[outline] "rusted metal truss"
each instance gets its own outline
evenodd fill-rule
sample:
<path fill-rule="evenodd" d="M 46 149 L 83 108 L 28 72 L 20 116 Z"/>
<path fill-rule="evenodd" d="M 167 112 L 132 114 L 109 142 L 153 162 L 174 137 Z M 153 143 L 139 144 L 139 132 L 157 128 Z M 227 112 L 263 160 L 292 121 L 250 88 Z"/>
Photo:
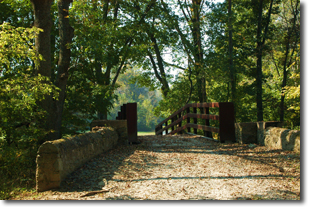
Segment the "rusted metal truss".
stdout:
<path fill-rule="evenodd" d="M 121 106 L 121 110 L 122 111 L 118 112 L 118 117 L 117 115 L 116 120 L 127 120 L 127 124 L 128 140 L 129 144 L 139 143 L 137 139 L 137 103 L 126 103 L 128 104 L 124 104 Z"/>
<path fill-rule="evenodd" d="M 171 135 L 177 133 L 181 133 L 186 129 L 188 133 L 192 127 L 197 135 L 197 129 L 203 130 L 206 137 L 212 137 L 212 132 L 219 133 L 219 138 L 220 142 L 235 142 L 235 131 L 234 120 L 235 122 L 234 113 L 234 107 L 233 103 L 229 102 L 216 102 L 212 103 L 197 103 L 187 104 L 164 120 L 155 127 L 155 131 L 156 135 L 163 135 L 163 131 L 164 132 Z M 219 115 L 209 114 L 209 108 L 219 108 Z M 215 120 L 219 121 L 219 127 L 211 127 L 209 120 Z M 201 119 L 205 120 L 203 125 L 197 124 L 197 119 Z M 200 114 L 197 113 L 197 107 L 200 111 Z M 192 124 L 190 119 L 194 119 Z M 182 122 L 186 120 L 185 124 Z M 189 110 L 192 109 L 193 113 Z"/>

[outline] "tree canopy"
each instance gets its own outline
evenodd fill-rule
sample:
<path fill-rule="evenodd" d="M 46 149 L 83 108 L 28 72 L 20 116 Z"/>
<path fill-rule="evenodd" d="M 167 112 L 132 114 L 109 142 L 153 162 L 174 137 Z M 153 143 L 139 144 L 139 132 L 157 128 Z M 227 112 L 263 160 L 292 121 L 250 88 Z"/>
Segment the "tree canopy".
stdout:
<path fill-rule="evenodd" d="M 65 136 L 87 131 L 91 120 L 114 118 L 120 104 L 128 102 L 138 102 L 139 130 L 153 130 L 159 120 L 166 117 L 187 103 L 202 102 L 233 102 L 235 106 L 235 114 L 236 122 L 264 121 L 283 121 L 288 128 L 300 129 L 300 4 L 299 0 L 225 0 L 221 1 L 207 0 L 104 0 L 98 1 L 85 0 L 0 0 L 0 129 L 1 145 L 35 149 L 46 140 L 53 140 Z"/>

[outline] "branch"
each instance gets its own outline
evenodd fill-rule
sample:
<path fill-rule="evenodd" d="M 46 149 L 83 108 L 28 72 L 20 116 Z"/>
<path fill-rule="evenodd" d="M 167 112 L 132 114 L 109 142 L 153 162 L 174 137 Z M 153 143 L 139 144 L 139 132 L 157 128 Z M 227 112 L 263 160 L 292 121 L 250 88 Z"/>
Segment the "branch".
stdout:
<path fill-rule="evenodd" d="M 156 77 L 160 82 L 161 83 L 162 83 L 162 79 L 159 74 L 157 69 L 156 64 L 152 55 L 148 50 L 147 53 L 150 58 L 151 62 L 153 66 L 154 72 Z"/>
<path fill-rule="evenodd" d="M 181 4 L 180 0 L 178 0 L 178 2 L 182 11 L 182 12 L 186 19 L 188 23 L 191 21 L 193 20 L 190 18 L 190 21 L 186 14 L 184 10 L 182 5 Z"/>
<path fill-rule="evenodd" d="M 85 194 L 80 196 L 81 197 L 91 196 L 96 194 L 105 192 L 109 192 L 109 190 L 101 190 L 97 191 L 91 191 Z"/>
<path fill-rule="evenodd" d="M 190 91 L 189 96 L 185 104 L 188 104 L 191 99 L 192 93 L 193 84 L 191 78 L 192 71 L 189 64 L 190 62 L 188 59 L 188 64 L 189 74 L 188 78 L 190 82 Z"/>
<path fill-rule="evenodd" d="M 172 22 L 173 26 L 178 33 L 181 39 L 182 44 L 184 48 L 184 50 L 188 56 L 190 62 L 194 64 L 195 63 L 191 57 L 190 54 L 191 50 L 188 48 L 192 46 L 191 44 L 186 38 L 179 27 L 178 20 L 176 20 L 173 16 L 169 16 L 170 19 L 172 19 Z M 161 0 L 161 4 L 163 5 L 163 8 L 166 14 L 169 15 L 169 11 L 166 4 L 163 0 Z"/>
<path fill-rule="evenodd" d="M 188 69 L 178 66 L 179 65 L 169 63 L 163 60 L 163 62 L 167 65 L 172 66 L 178 68 L 182 70 L 186 70 Z"/>
<path fill-rule="evenodd" d="M 103 21 L 105 24 L 109 10 L 109 0 L 105 0 L 103 6 L 103 12 L 104 10 L 103 15 Z"/>
<path fill-rule="evenodd" d="M 188 7 L 186 7 L 186 10 L 188 14 L 191 14 L 188 9 Z M 187 0 L 185 0 L 186 5 L 188 5 L 187 2 Z M 191 18 L 191 20 L 192 20 L 192 19 Z"/>
<path fill-rule="evenodd" d="M 269 11 L 268 12 L 268 16 L 267 23 L 265 29 L 263 38 L 262 45 L 264 45 L 266 37 L 267 34 L 270 21 L 271 13 L 273 2 L 273 0 L 271 0 L 270 3 Z"/>
<path fill-rule="evenodd" d="M 127 58 L 128 54 L 128 47 L 129 49 L 133 41 L 133 40 L 132 38 L 128 44 L 128 46 L 124 46 L 123 50 L 124 49 L 125 50 L 124 55 L 122 58 L 121 64 L 120 65 L 113 80 L 112 84 L 113 88 L 115 84 L 122 68 L 123 68 L 123 66 Z"/>
<path fill-rule="evenodd" d="M 119 7 L 119 2 L 117 1 L 115 1 L 115 5 L 113 6 L 115 6 L 114 13 L 114 18 L 113 16 L 114 21 L 114 23 L 117 19 Z"/>
<path fill-rule="evenodd" d="M 202 0 L 199 11 L 199 15 L 201 12 L 203 7 L 204 1 L 205 0 Z"/>
<path fill-rule="evenodd" d="M 279 69 L 278 71 L 278 66 L 274 58 L 273 52 L 272 55 L 273 62 L 276 68 L 278 74 L 280 77 Z"/>

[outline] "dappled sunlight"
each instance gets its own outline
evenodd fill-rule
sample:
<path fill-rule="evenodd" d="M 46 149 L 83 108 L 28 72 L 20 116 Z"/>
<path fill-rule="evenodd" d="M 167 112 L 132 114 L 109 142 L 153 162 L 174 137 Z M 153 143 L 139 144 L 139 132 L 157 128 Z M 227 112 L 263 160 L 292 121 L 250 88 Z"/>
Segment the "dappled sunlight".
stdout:
<path fill-rule="evenodd" d="M 220 143 L 213 141 L 207 140 L 199 136 L 189 135 L 174 135 L 172 136 L 141 136 L 137 139 L 143 143 L 136 145 L 125 145 L 98 156 L 84 165 L 64 181 L 60 189 L 40 193 L 36 199 L 40 199 L 113 200 L 200 200 L 255 200 L 259 199 L 300 200 L 300 163 L 299 156 L 293 152 L 273 150 L 260 146 Z"/>

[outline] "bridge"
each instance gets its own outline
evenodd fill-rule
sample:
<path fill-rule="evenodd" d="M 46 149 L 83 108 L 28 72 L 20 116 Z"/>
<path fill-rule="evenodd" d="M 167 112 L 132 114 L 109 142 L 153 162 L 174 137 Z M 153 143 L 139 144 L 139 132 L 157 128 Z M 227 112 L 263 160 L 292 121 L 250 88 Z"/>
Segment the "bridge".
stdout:
<path fill-rule="evenodd" d="M 208 103 L 204 104 L 193 104 L 187 105 L 171 115 L 156 127 L 156 135 L 146 136 L 139 136 L 131 135 L 130 144 L 119 145 L 113 149 L 95 156 L 64 179 L 58 188 L 35 194 L 26 195 L 22 199 L 26 200 L 35 198 L 37 200 L 300 200 L 300 156 L 293 151 L 287 151 L 251 144 L 239 144 L 230 139 L 223 140 L 226 134 L 221 134 L 224 130 L 221 126 L 221 122 L 227 123 L 220 109 L 232 105 L 217 103 Z M 213 131 L 219 132 L 219 142 L 210 137 L 210 133 L 203 133 L 207 136 L 194 134 L 185 134 L 188 129 L 201 129 L 208 132 Z M 194 119 L 212 119 L 219 120 L 219 128 L 212 128 L 208 125 L 195 126 L 199 123 Z M 130 122 L 127 108 L 123 108 L 117 119 L 126 119 Z M 207 113 L 210 107 L 219 109 L 219 115 Z M 135 131 L 134 123 L 129 131 Z M 161 135 L 163 131 L 167 131 L 167 135 Z M 205 113 L 196 113 L 198 109 Z M 107 129 L 105 135 L 109 135 Z M 193 108 L 192 113 L 189 108 Z M 201 121 L 207 125 L 206 121 Z"/>
<path fill-rule="evenodd" d="M 234 106 L 232 102 L 216 102 L 212 103 L 197 103 L 187 104 L 172 114 L 164 120 L 158 124 L 155 128 L 155 135 L 163 135 L 163 133 L 170 135 L 186 133 L 190 133 L 192 128 L 194 134 L 198 133 L 198 129 L 203 131 L 204 136 L 210 139 L 214 139 L 212 133 L 217 133 L 220 142 L 235 142 L 235 129 Z M 133 143 L 137 142 L 137 103 L 129 103 L 121 105 L 121 109 L 116 118 L 118 120 L 127 120 L 128 138 L 129 143 Z M 210 120 L 217 121 L 218 127 L 214 127 L 210 126 Z M 210 108 L 214 108 L 214 114 L 210 114 Z"/>
<path fill-rule="evenodd" d="M 274 150 L 270 150 L 265 147 L 215 142 L 199 136 L 182 134 L 183 135 L 143 136 L 138 136 L 138 140 L 143 143 L 135 145 L 124 145 L 95 157 L 74 172 L 62 182 L 60 188 L 36 194 L 26 196 L 22 199 L 32 199 L 34 195 L 36 200 L 158 200 L 300 200 L 300 178 L 299 159 L 293 152 Z"/>

